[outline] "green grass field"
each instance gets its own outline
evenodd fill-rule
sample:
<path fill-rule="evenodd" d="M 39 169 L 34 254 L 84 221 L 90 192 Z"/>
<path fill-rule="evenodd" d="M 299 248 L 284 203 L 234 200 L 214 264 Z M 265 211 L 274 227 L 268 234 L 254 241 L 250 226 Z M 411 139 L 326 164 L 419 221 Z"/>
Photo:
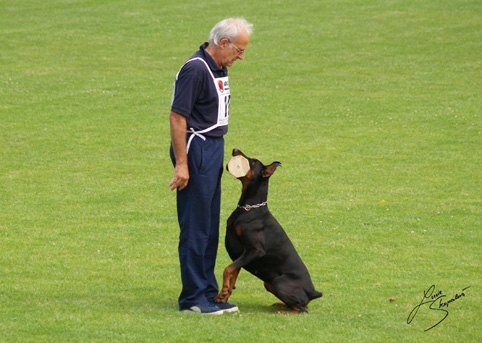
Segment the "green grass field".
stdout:
<path fill-rule="evenodd" d="M 482 152 L 482 2 L 471 0 L 327 0 L 218 2 L 141 0 L 0 0 L 0 342 L 481 342 L 482 253 Z M 174 77 L 182 63 L 205 41 L 213 24 L 227 16 L 243 16 L 256 26 L 245 60 L 237 63 L 229 70 L 232 94 L 230 131 L 226 138 L 226 162 L 233 147 L 267 163 L 278 160 L 284 165 L 271 177 L 270 208 L 292 239 L 324 297 L 311 303 L 309 315 L 277 316 L 269 305 L 276 301 L 252 275 L 243 271 L 230 301 L 240 306 L 240 314 L 211 317 L 177 312 L 180 282 L 177 252 L 178 229 L 175 211 L 175 195 L 167 186 L 174 172 L 168 156 L 170 103 Z M 241 184 L 226 172 L 223 177 L 222 223 L 237 204 Z M 422 305 L 409 325 L 407 319 L 433 284 L 435 303 Z M 229 258 L 221 241 L 217 267 L 219 281 Z M 458 297 L 443 309 L 450 314 L 439 325 L 425 332 L 447 313 L 430 309 Z"/>

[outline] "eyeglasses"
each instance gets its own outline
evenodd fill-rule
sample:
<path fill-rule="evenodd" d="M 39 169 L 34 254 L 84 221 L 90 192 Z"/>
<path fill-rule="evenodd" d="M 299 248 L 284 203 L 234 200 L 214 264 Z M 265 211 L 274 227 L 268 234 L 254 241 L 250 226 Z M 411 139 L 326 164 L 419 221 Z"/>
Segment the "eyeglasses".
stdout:
<path fill-rule="evenodd" d="M 236 49 L 239 54 L 244 54 L 246 50 L 247 49 L 242 50 L 244 49 L 239 49 L 235 44 L 230 41 L 228 42 Z"/>

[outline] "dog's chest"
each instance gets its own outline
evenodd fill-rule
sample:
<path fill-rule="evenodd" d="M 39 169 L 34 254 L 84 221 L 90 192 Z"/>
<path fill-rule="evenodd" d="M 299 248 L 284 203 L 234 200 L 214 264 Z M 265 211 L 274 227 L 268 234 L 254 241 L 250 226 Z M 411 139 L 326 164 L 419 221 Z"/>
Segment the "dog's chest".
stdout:
<path fill-rule="evenodd" d="M 241 242 L 241 237 L 243 233 L 242 228 L 241 226 L 232 222 L 233 223 L 227 225 L 226 230 L 226 239 L 225 237 L 226 248 L 230 253 L 232 252 L 236 252 L 240 251 L 242 254 L 243 246 Z"/>

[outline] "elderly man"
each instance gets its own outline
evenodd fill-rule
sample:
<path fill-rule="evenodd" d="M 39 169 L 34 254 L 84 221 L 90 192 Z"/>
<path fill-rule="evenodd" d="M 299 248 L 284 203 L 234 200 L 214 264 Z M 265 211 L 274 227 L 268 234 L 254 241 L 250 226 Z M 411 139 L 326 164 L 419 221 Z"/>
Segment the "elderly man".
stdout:
<path fill-rule="evenodd" d="M 174 176 L 169 185 L 171 190 L 177 190 L 177 211 L 180 228 L 179 254 L 181 271 L 182 289 L 179 299 L 179 310 L 207 314 L 218 314 L 239 311 L 235 304 L 214 304 L 214 298 L 218 291 L 218 285 L 214 274 L 219 235 L 221 187 L 221 177 L 223 170 L 224 146 L 224 136 L 227 132 L 230 100 L 230 88 L 228 78 L 228 68 L 238 59 L 242 60 L 249 42 L 253 26 L 245 20 L 229 18 L 217 23 L 211 31 L 209 39 L 181 68 L 176 77 L 170 115 L 171 146 L 170 153 L 174 168 Z"/>

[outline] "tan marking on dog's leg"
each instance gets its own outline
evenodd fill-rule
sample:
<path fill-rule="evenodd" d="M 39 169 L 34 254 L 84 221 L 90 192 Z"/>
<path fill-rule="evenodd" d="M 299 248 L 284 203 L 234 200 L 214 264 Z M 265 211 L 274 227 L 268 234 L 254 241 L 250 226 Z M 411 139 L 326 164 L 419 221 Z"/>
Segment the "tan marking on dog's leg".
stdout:
<path fill-rule="evenodd" d="M 215 302 L 222 303 L 226 303 L 231 295 L 234 288 L 237 277 L 240 271 L 240 270 L 235 268 L 230 265 L 226 267 L 223 273 L 223 284 L 222 288 L 220 292 L 215 298 Z"/>
<path fill-rule="evenodd" d="M 232 274 L 231 277 L 230 282 L 231 288 L 233 291 L 236 287 L 236 282 L 239 274 L 241 270 L 239 269 L 234 269 Z"/>

